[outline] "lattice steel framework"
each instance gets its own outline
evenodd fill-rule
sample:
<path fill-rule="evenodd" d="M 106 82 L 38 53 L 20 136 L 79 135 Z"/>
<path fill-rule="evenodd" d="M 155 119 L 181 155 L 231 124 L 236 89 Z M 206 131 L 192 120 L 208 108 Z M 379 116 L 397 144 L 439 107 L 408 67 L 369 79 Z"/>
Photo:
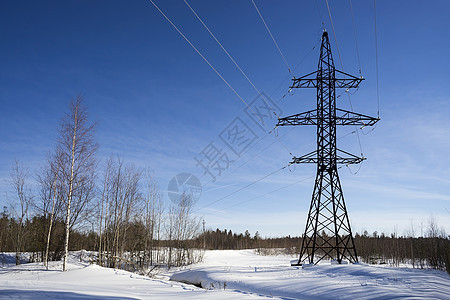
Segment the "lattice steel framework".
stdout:
<path fill-rule="evenodd" d="M 336 108 L 336 88 L 357 88 L 363 79 L 335 69 L 328 34 L 324 30 L 320 51 L 318 70 L 299 78 L 294 78 L 292 88 L 317 88 L 317 108 L 309 111 L 279 119 L 277 126 L 316 125 L 317 131 L 317 150 L 300 157 L 294 157 L 292 163 L 317 163 L 317 172 L 314 189 L 302 241 L 302 245 L 299 260 L 295 265 L 301 265 L 304 261 L 315 264 L 325 258 L 334 259 L 340 264 L 344 258 L 351 262 L 358 262 L 357 255 L 339 178 L 337 164 L 358 164 L 366 158 L 357 156 L 336 148 L 336 125 L 351 125 L 372 126 L 380 119 Z"/>

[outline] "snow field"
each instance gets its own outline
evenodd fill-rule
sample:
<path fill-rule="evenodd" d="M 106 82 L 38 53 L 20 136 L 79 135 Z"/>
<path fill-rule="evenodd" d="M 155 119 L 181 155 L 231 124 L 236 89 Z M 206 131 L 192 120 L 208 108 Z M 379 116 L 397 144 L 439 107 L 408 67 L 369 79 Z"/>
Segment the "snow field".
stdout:
<path fill-rule="evenodd" d="M 281 299 L 285 300 L 296 299 L 450 299 L 450 276 L 442 271 L 373 266 L 362 264 L 347 265 L 325 264 L 303 268 L 290 266 L 290 261 L 294 257 L 282 256 L 259 256 L 252 250 L 215 250 L 206 252 L 204 262 L 187 267 L 165 271 L 153 279 L 124 271 L 105 268 L 90 264 L 86 261 L 80 262 L 79 253 L 72 255 L 69 261 L 69 271 L 61 272 L 61 262 L 51 262 L 48 271 L 39 263 L 26 264 L 19 266 L 8 264 L 0 268 L 0 299 L 171 299 Z"/>

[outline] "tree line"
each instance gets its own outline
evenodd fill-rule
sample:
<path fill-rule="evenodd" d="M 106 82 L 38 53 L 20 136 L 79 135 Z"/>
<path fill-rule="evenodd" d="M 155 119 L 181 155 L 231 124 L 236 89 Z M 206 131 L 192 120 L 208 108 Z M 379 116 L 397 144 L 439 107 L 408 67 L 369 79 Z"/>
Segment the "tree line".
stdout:
<path fill-rule="evenodd" d="M 50 260 L 62 260 L 62 270 L 66 271 L 69 250 L 85 249 L 98 251 L 97 264 L 114 268 L 138 264 L 141 268 L 159 264 L 170 266 L 179 266 L 200 260 L 199 254 L 193 252 L 190 241 L 200 234 L 200 221 L 191 215 L 191 195 L 185 192 L 181 194 L 177 205 L 166 205 L 163 201 L 160 190 L 151 172 L 127 163 L 121 156 L 112 156 L 104 162 L 97 160 L 98 146 L 95 137 L 96 124 L 90 120 L 81 96 L 70 102 L 68 111 L 62 118 L 55 146 L 47 155 L 46 163 L 35 175 L 37 186 L 32 190 L 29 182 L 31 175 L 22 162 L 15 160 L 11 170 L 11 186 L 14 190 L 14 199 L 9 207 L 4 208 L 0 223 L 0 251 L 14 251 L 16 255 L 16 265 L 21 263 L 21 253 L 25 251 L 34 253 L 33 260 L 42 261 L 47 267 Z"/>
<path fill-rule="evenodd" d="M 37 186 L 33 191 L 29 184 L 30 174 L 20 161 L 16 160 L 11 167 L 11 186 L 14 190 L 14 199 L 9 207 L 4 207 L 0 220 L 0 252 L 16 252 L 16 264 L 20 264 L 22 251 L 32 253 L 31 260 L 42 262 L 48 267 L 48 261 L 62 260 L 62 270 L 67 270 L 68 251 L 84 249 L 99 252 L 93 261 L 103 266 L 136 270 L 143 272 L 156 266 L 181 266 L 200 261 L 205 249 L 235 250 L 244 249 L 257 249 L 260 254 L 275 253 L 266 249 L 283 249 L 284 253 L 295 254 L 300 252 L 301 237 L 262 238 L 257 231 L 253 236 L 248 230 L 243 233 L 234 233 L 230 230 L 206 230 L 200 219 L 193 217 L 191 196 L 187 191 L 181 194 L 177 205 L 168 205 L 163 201 L 161 192 L 151 172 L 127 163 L 121 156 L 112 156 L 105 161 L 99 161 L 97 157 L 98 145 L 95 138 L 96 123 L 90 121 L 81 96 L 71 101 L 67 114 L 62 119 L 54 149 L 48 152 L 45 165 L 35 175 Z M 402 263 L 411 263 L 413 267 L 428 267 L 450 271 L 450 241 L 444 230 L 438 227 L 435 219 L 430 218 L 425 233 L 418 237 L 413 224 L 405 236 L 363 233 L 355 235 L 355 246 L 361 261 L 369 263 L 389 263 L 397 266 Z"/>

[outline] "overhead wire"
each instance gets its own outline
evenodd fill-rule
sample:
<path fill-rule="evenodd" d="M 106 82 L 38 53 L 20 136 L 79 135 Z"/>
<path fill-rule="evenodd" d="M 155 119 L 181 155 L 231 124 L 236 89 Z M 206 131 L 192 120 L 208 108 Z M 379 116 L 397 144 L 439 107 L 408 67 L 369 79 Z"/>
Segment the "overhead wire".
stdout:
<path fill-rule="evenodd" d="M 188 6 L 191 11 L 201 23 L 213 38 L 219 45 L 233 63 L 252 86 L 256 92 L 260 94 L 264 102 L 269 105 L 266 99 L 249 78 L 242 69 L 216 37 L 211 30 L 202 19 L 196 12 L 192 6 L 185 0 L 184 1 L 187 6 Z M 315 45 L 307 54 L 296 66 L 295 68 L 297 68 L 315 48 L 318 45 Z M 257 156 L 253 156 L 243 164 L 241 164 L 238 168 L 233 171 L 235 171 L 240 168 L 251 160 Z M 293 155 L 291 151 L 282 143 L 278 140 L 288 151 L 290 155 Z M 270 130 L 264 137 L 270 134 L 274 130 Z M 278 101 L 278 102 L 285 97 L 287 93 Z M 207 184 L 213 181 L 214 180 L 210 180 Z M 275 110 L 274 112 L 275 116 L 276 114 Z M 243 189 L 239 189 L 237 192 Z M 207 205 L 214 204 L 211 203 Z M 275 137 L 278 139 L 278 136 Z"/>
<path fill-rule="evenodd" d="M 273 142 L 256 155 L 252 155 L 249 159 L 242 164 L 235 168 L 229 173 L 225 176 L 220 178 L 218 181 L 219 182 L 227 178 L 238 170 L 245 165 L 260 155 L 264 151 L 272 146 L 276 141 Z M 316 43 L 307 53 L 296 65 L 293 70 L 293 71 L 299 67 L 320 43 L 320 38 Z M 276 136 L 276 127 L 268 132 L 260 139 L 254 144 L 246 150 L 243 154 L 246 154 L 252 149 L 260 142 L 266 138 L 267 136 L 273 132 Z M 279 89 L 290 76 L 289 75 L 284 78 L 280 84 L 271 94 L 271 96 Z M 291 90 L 285 93 L 282 97 L 277 100 L 276 103 L 282 101 Z M 295 128 L 291 128 L 291 130 L 286 131 L 286 133 L 281 136 L 281 138 L 285 136 Z M 214 181 L 212 179 L 204 185 L 206 186 Z"/>
<path fill-rule="evenodd" d="M 375 44 L 376 64 L 376 78 L 377 98 L 377 112 L 379 118 L 380 116 L 380 108 L 379 89 L 379 73 L 378 54 L 378 45 L 377 30 L 377 26 L 376 7 L 376 0 L 374 0 L 374 20 L 375 40 Z"/>
<path fill-rule="evenodd" d="M 268 104 L 264 96 L 253 83 L 247 75 L 220 42 L 211 30 L 197 13 L 187 1 L 188 0 L 184 0 L 184 3 L 188 6 L 191 11 L 205 28 L 213 38 L 226 54 L 228 57 L 252 86 L 258 94 L 260 94 L 263 100 Z M 243 187 L 224 197 L 210 203 L 197 210 L 200 210 L 218 202 L 247 188 L 269 176 L 287 167 L 287 166 L 284 167 L 261 178 Z M 284 144 L 279 141 L 288 151 L 292 156 L 292 153 Z M 249 160 L 248 159 L 245 163 L 238 167 L 239 168 L 246 164 Z M 272 34 L 271 34 L 266 24 L 266 27 L 273 38 Z M 272 130 L 266 134 L 266 136 L 270 134 Z M 278 46 L 281 55 L 283 55 L 281 51 Z M 256 6 L 255 6 L 258 11 L 259 14 L 259 11 Z M 275 116 L 277 114 L 274 112 Z M 288 67 L 290 72 L 289 65 Z M 260 16 L 262 18 L 261 13 Z M 276 44 L 275 40 L 274 41 Z"/>
<path fill-rule="evenodd" d="M 375 29 L 376 58 L 377 86 L 377 94 L 378 116 L 379 118 L 379 88 L 378 65 L 378 48 L 377 35 L 376 12 L 376 0 L 374 0 Z M 257 196 L 245 201 L 242 201 L 236 204 L 220 210 L 221 211 L 237 206 L 262 197 L 293 185 L 314 177 L 313 175 L 309 177 L 301 180 L 287 185 L 269 192 L 262 195 Z M 240 189 L 205 206 L 198 210 L 205 208 L 226 198 L 252 185 L 285 168 L 290 166 L 290 164 L 269 174 L 261 178 L 256 181 L 249 184 Z M 354 16 L 352 7 L 351 0 L 350 1 L 350 6 L 352 17 L 353 29 L 354 33 L 357 52 L 359 70 L 360 74 L 362 73 L 361 68 L 358 44 L 357 41 L 356 29 L 354 20 Z M 330 8 L 327 0 L 326 1 L 327 7 L 332 27 L 335 40 L 342 69 L 344 71 L 342 59 L 340 53 L 333 22 L 332 20 Z M 358 136 L 358 140 L 362 156 L 363 156 L 361 143 L 358 131 L 360 130 L 363 134 L 365 133 L 361 130 L 365 127 L 358 128 L 355 124 L 356 130 L 353 131 L 339 138 L 340 139 L 348 135 L 352 134 L 356 132 Z M 252 1 L 254 5 L 265 25 L 283 58 L 285 58 L 278 46 L 270 31 L 260 13 L 253 0 Z M 360 171 L 362 163 L 361 163 L 357 171 L 353 173 L 348 164 L 346 166 L 352 175 L 356 174 Z M 349 93 L 347 93 L 349 100 L 351 109 L 353 109 Z M 290 72 L 291 72 L 290 68 L 285 59 L 286 66 L 287 65 Z M 287 95 L 285 94 L 280 100 L 284 98 Z M 338 169 L 342 168 L 344 166 L 340 166 Z M 315 45 L 311 51 L 316 47 Z M 324 25 L 323 19 L 322 24 Z M 245 165 L 248 161 L 244 163 Z"/>
<path fill-rule="evenodd" d="M 315 2 L 315 6 L 318 13 L 319 15 L 320 20 L 321 18 L 322 29 L 325 29 L 325 24 L 324 19 L 321 12 L 319 7 L 317 3 L 317 0 L 313 1 Z"/>
<path fill-rule="evenodd" d="M 255 8 L 263 23 L 271 38 L 279 52 L 286 65 L 288 69 L 289 73 L 292 73 L 291 69 L 287 61 L 280 48 L 268 26 L 263 17 L 254 0 L 252 0 L 252 2 Z"/>
<path fill-rule="evenodd" d="M 244 186 L 239 189 L 234 191 L 231 193 L 212 202 L 211 202 L 204 206 L 194 211 L 195 212 L 197 212 L 212 205 L 221 201 L 245 189 L 251 186 L 280 171 L 288 167 L 290 165 L 286 165 L 274 171 L 250 183 Z"/>
<path fill-rule="evenodd" d="M 191 7 L 187 1 L 188 0 L 183 0 L 184 2 L 205 28 L 219 45 L 229 58 L 239 70 L 241 73 L 247 80 L 252 86 L 259 95 L 260 93 L 260 92 L 246 74 L 237 63 L 224 47 L 212 32 L 209 28 L 203 21 L 193 8 Z"/>
<path fill-rule="evenodd" d="M 203 55 L 191 42 L 181 31 L 164 13 L 156 4 L 153 0 L 149 0 L 155 7 L 164 17 L 177 31 L 189 44 L 197 53 L 210 67 L 226 84 L 236 95 L 250 110 L 252 110 L 250 106 L 248 104 L 239 94 L 228 82 L 212 65 Z"/>
<path fill-rule="evenodd" d="M 255 116 L 259 116 L 258 115 L 252 108 L 228 82 L 208 60 L 191 42 L 182 32 L 168 17 L 156 4 L 153 0 L 149 0 L 155 7 L 164 17 L 177 31 L 201 57 L 226 84 L 236 95 L 245 105 Z M 292 153 L 289 149 L 283 142 L 279 141 L 280 144 L 287 150 L 290 155 L 292 155 Z M 260 117 L 262 125 L 268 130 L 270 129 L 265 124 L 261 117 Z M 266 98 L 265 100 L 263 94 L 262 96 L 263 100 L 267 103 L 267 101 Z"/>
<path fill-rule="evenodd" d="M 320 43 L 321 42 L 319 38 L 318 41 L 316 43 L 299 62 L 294 67 L 292 71 L 295 71 L 306 59 L 315 49 Z M 273 93 L 274 93 L 280 89 L 283 85 L 286 80 L 291 77 L 291 75 L 287 75 L 282 81 L 279 86 L 275 89 Z M 292 90 L 290 89 L 278 100 L 280 101 L 285 98 L 287 94 Z"/>
<path fill-rule="evenodd" d="M 376 5 L 376 0 L 374 0 L 374 26 L 375 46 L 375 54 L 376 60 L 375 58 L 376 64 L 376 87 L 377 107 L 377 116 L 379 120 L 380 118 L 380 108 L 379 77 L 379 72 L 378 51 L 378 45 L 377 30 L 377 26 Z M 361 128 L 361 131 L 363 135 L 367 135 L 376 129 L 378 125 L 378 121 L 369 131 L 365 133 Z"/>
<path fill-rule="evenodd" d="M 376 64 L 376 88 L 377 108 L 377 116 L 379 120 L 380 118 L 380 105 L 379 84 L 379 72 L 378 51 L 378 45 L 377 30 L 377 26 L 376 5 L 376 0 L 374 0 L 374 26 L 375 46 L 375 54 L 376 60 L 375 58 Z M 363 135 L 367 135 L 376 129 L 378 125 L 378 121 L 368 132 L 364 132 L 361 127 L 361 132 Z"/>
<path fill-rule="evenodd" d="M 232 174 L 251 161 L 257 157 L 263 152 L 261 150 L 261 152 L 255 155 L 253 155 L 246 161 L 245 162 L 234 169 L 224 177 L 220 177 L 219 181 L 223 180 L 227 178 Z M 303 56 L 293 69 L 293 71 L 297 69 L 306 59 L 320 43 L 320 39 L 318 39 L 318 40 L 314 46 Z M 275 127 L 275 128 L 270 131 L 269 131 L 260 139 L 254 144 L 246 150 L 244 154 L 246 154 L 260 142 L 273 132 L 275 134 L 277 127 Z M 284 83 L 290 76 L 288 74 L 282 81 L 278 87 L 272 92 L 271 97 L 278 90 L 279 90 Z M 282 97 L 275 102 L 279 102 L 285 98 L 286 96 L 290 91 L 289 89 L 289 91 L 285 93 Z M 293 130 L 293 128 L 290 129 L 292 130 L 286 131 L 287 132 L 281 136 L 281 138 L 285 136 Z M 274 144 L 277 141 L 273 142 L 269 145 L 270 146 L 264 148 L 263 151 L 264 151 Z M 212 182 L 213 182 L 212 178 L 210 181 L 205 184 L 205 186 L 206 186 Z"/>
<path fill-rule="evenodd" d="M 268 192 L 264 194 L 245 200 L 227 207 L 215 211 L 216 213 L 219 212 L 227 210 L 244 204 L 257 199 L 260 198 L 264 197 L 268 195 L 279 191 L 287 188 L 305 181 L 315 177 L 315 175 L 314 175 L 307 177 L 289 184 L 276 189 Z"/>
<path fill-rule="evenodd" d="M 344 68 L 342 59 L 339 48 L 338 42 L 335 31 L 334 24 L 332 19 L 330 7 L 328 1 L 329 0 L 326 0 L 326 3 L 330 20 L 330 22 L 332 26 L 333 33 L 335 40 L 339 58 L 342 70 L 343 71 L 345 71 Z M 356 131 L 358 142 L 362 158 L 364 156 L 363 153 L 362 146 L 360 138 L 359 133 L 360 132 Z M 350 106 L 351 111 L 353 112 L 353 106 L 351 100 L 350 94 L 348 92 L 347 94 Z M 355 127 L 356 128 L 357 128 L 356 124 Z"/>
<path fill-rule="evenodd" d="M 254 197 L 240 202 L 232 205 L 215 211 L 215 213 L 227 210 L 244 204 L 259 198 L 261 198 L 270 194 L 281 190 L 300 183 L 315 177 L 317 175 L 313 175 L 308 177 L 307 177 L 292 183 L 286 185 L 276 189 Z M 341 166 L 337 168 L 339 169 L 338 170 L 344 167 L 345 166 Z M 357 173 L 359 171 L 358 169 Z M 195 211 L 196 212 L 199 210 Z"/>
<path fill-rule="evenodd" d="M 187 0 L 184 0 L 184 2 L 189 8 L 199 21 L 205 28 L 233 63 L 255 90 L 261 97 L 268 107 L 270 107 L 270 105 L 267 100 L 261 92 L 250 79 L 247 75 L 239 65 L 233 58 L 214 34 L 194 9 L 188 2 Z M 292 153 L 285 144 L 280 141 L 279 142 L 292 156 Z M 263 125 L 268 131 L 269 129 L 269 135 L 271 131 L 265 124 L 261 117 L 261 125 Z M 254 110 L 249 107 L 249 105 L 246 106 L 249 108 L 256 115 L 257 115 L 254 111 Z M 272 112 L 275 116 L 277 115 L 276 111 L 272 110 Z"/>
<path fill-rule="evenodd" d="M 361 65 L 360 58 L 359 49 L 357 39 L 356 27 L 355 23 L 353 10 L 352 6 L 352 2 L 353 1 L 349 0 L 351 13 L 352 19 L 353 30 L 355 41 L 357 56 L 359 70 L 359 74 L 362 75 Z"/>
<path fill-rule="evenodd" d="M 220 178 L 220 180 L 218 181 L 224 180 L 233 174 L 238 170 L 251 161 L 261 155 L 262 152 L 270 147 L 277 141 L 275 140 L 263 149 L 263 151 L 261 151 L 258 153 L 254 155 L 253 155 L 243 163 L 238 166 L 230 172 L 225 176 Z M 259 140 L 246 151 L 245 153 L 248 153 L 250 150 L 252 148 L 258 143 L 264 139 L 269 133 L 267 133 L 264 137 Z M 286 133 L 281 136 L 283 137 L 289 133 L 291 131 L 286 131 Z M 205 186 L 212 182 L 210 180 L 209 182 L 205 184 Z"/>
<path fill-rule="evenodd" d="M 153 0 L 149 0 L 153 5 L 176 30 L 195 51 L 236 95 L 246 106 L 248 108 L 256 115 L 256 114 L 250 106 L 228 82 L 220 73 L 192 43 L 182 32 L 167 16 L 156 4 Z M 287 165 L 268 174 L 227 195 L 212 202 L 196 210 L 197 211 L 201 210 L 227 198 L 243 190 L 288 167 L 290 164 Z M 186 4 L 196 16 L 203 25 L 213 37 L 232 61 L 257 92 L 260 92 L 244 72 L 219 41 L 198 15 L 188 3 L 184 0 Z M 284 61 L 290 73 L 292 72 L 290 67 L 280 48 L 277 43 L 258 8 L 253 0 L 252 2 L 259 15 L 272 39 Z M 291 151 L 283 144 L 282 144 L 288 151 L 292 155 Z M 331 21 L 331 15 L 329 10 L 330 18 Z M 315 45 L 310 52 L 316 47 Z M 339 55 L 340 57 L 339 48 L 338 50 Z M 284 95 L 280 100 L 286 96 Z M 334 33 L 334 27 L 332 24 L 333 28 Z M 342 66 L 342 59 L 341 64 Z M 327 4 L 328 7 L 328 1 Z"/>

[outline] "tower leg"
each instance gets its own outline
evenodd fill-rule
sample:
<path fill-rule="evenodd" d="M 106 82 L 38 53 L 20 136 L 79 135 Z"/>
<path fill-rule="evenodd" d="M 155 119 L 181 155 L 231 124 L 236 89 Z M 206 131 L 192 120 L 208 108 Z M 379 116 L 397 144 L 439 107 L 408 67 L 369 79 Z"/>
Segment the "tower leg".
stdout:
<path fill-rule="evenodd" d="M 346 208 L 338 174 L 336 166 L 326 170 L 318 170 L 304 234 L 302 240 L 302 245 L 297 266 L 303 263 L 316 264 L 324 259 L 336 259 L 339 264 L 345 259 L 353 263 L 358 261 L 350 224 Z"/>

